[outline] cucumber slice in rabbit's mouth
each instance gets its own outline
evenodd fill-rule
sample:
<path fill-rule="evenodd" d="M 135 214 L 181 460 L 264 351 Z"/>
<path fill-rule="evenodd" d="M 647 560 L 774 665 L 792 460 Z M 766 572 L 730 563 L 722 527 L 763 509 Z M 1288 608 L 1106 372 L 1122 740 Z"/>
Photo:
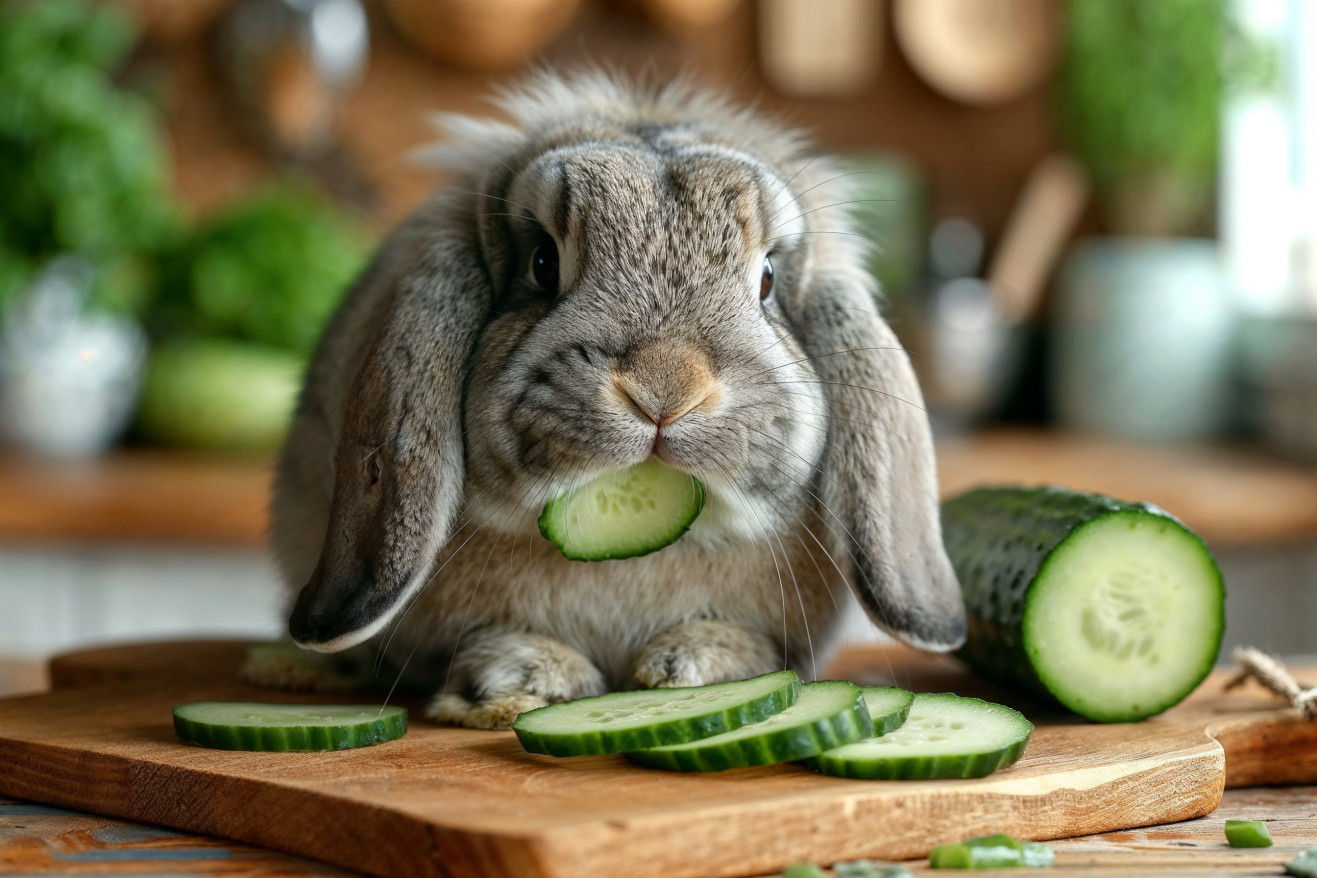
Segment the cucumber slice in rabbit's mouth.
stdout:
<path fill-rule="evenodd" d="M 703 484 L 694 477 L 652 458 L 624 470 L 605 474 L 568 491 L 547 503 L 539 519 L 539 530 L 569 559 L 591 561 L 635 557 L 662 549 L 679 539 L 693 523 L 703 507 L 705 492 Z"/>

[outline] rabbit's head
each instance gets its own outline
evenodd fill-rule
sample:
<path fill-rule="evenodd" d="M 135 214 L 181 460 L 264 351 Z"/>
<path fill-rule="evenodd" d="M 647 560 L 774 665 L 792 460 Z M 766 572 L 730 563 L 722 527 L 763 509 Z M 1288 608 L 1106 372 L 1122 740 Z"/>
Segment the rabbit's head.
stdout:
<path fill-rule="evenodd" d="M 814 536 L 826 545 L 876 622 L 900 638 L 929 649 L 954 649 L 964 638 L 964 613 L 953 572 L 942 548 L 929 426 L 908 358 L 874 307 L 875 290 L 847 216 L 851 178 L 811 155 L 795 135 L 702 93 L 678 87 L 643 94 L 604 77 L 544 78 L 506 100 L 512 124 L 449 120 L 462 177 L 393 237 L 332 326 L 316 364 L 355 321 L 368 339 L 346 355 L 339 395 L 320 400 L 314 368 L 299 418 L 320 417 L 337 440 L 333 495 L 319 558 L 291 616 L 293 637 L 311 648 L 340 649 L 377 633 L 426 582 L 441 545 L 463 523 L 506 531 L 531 530 L 544 501 L 593 477 L 655 456 L 705 482 L 708 502 L 680 551 L 715 551 L 727 543 L 770 540 L 814 517 L 829 529 Z"/>

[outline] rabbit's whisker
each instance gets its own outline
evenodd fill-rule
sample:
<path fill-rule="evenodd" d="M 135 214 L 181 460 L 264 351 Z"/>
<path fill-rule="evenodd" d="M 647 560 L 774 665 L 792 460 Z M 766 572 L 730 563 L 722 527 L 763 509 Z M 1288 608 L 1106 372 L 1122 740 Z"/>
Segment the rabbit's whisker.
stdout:
<path fill-rule="evenodd" d="M 372 448 L 362 460 L 361 463 L 363 465 L 369 461 L 387 442 L 387 440 Z"/>
<path fill-rule="evenodd" d="M 419 598 L 425 587 L 423 587 L 408 605 L 402 614 L 392 623 L 390 633 L 378 649 L 372 672 L 372 676 L 377 676 L 380 672 L 390 644 L 407 613 Z M 472 520 L 474 516 L 469 516 L 454 526 L 448 536 L 438 548 L 436 554 L 441 551 L 458 536 Z M 479 500 L 491 489 L 487 487 L 475 498 Z"/>
<path fill-rule="evenodd" d="M 789 219 L 798 219 L 824 210 L 851 205 L 869 203 L 905 203 L 899 199 L 869 198 L 862 198 L 826 204 L 800 212 Z M 786 220 L 768 229 L 770 235 L 791 220 Z"/>
<path fill-rule="evenodd" d="M 848 387 L 878 394 L 894 400 L 902 402 L 915 408 L 922 412 L 928 413 L 926 409 L 909 400 L 881 390 L 861 385 L 842 382 L 802 380 L 786 380 L 779 382 L 785 384 L 810 384 Z"/>
<path fill-rule="evenodd" d="M 855 170 L 841 173 L 813 185 L 804 190 L 796 195 L 767 218 L 770 222 L 787 207 L 798 202 L 803 196 L 823 186 L 844 178 L 860 175 L 872 175 L 880 172 L 876 171 Z M 891 201 L 896 199 L 883 199 Z"/>
<path fill-rule="evenodd" d="M 901 346 L 884 346 L 882 347 L 863 347 L 836 351 L 802 358 L 765 369 L 745 377 L 752 378 L 783 368 L 801 363 L 809 362 L 833 356 L 871 351 L 905 351 Z"/>
<path fill-rule="evenodd" d="M 749 361 L 752 362 L 758 359 L 770 350 L 780 344 L 792 338 L 791 332 L 788 327 L 769 321 L 769 325 L 775 331 L 780 333 L 777 339 L 766 347 L 756 353 Z"/>
<path fill-rule="evenodd" d="M 816 162 L 823 158 L 823 154 L 819 154 L 812 157 L 799 168 L 784 182 L 777 189 L 773 194 L 772 201 L 776 201 L 779 196 L 790 187 L 790 186 L 802 173 Z M 788 205 L 794 202 L 801 196 L 797 195 L 788 200 Z M 776 216 L 776 212 L 767 219 L 770 221 Z"/>
<path fill-rule="evenodd" d="M 771 244 L 771 243 L 791 237 L 806 235 L 823 234 L 827 234 L 849 236 L 867 239 L 870 237 L 862 233 L 834 230 L 804 230 L 802 231 L 785 233 L 767 239 L 765 243 Z"/>
<path fill-rule="evenodd" d="M 827 420 L 832 420 L 864 426 L 879 426 L 879 422 L 875 420 L 866 420 L 858 418 L 850 418 L 829 412 L 826 416 Z M 813 413 L 809 411 L 789 406 L 778 400 L 767 400 L 766 404 L 778 406 L 796 415 L 807 416 Z M 816 398 L 811 395 L 795 391 L 779 388 L 777 392 L 794 397 L 800 397 L 812 400 Z M 867 414 L 876 418 L 882 416 L 878 413 L 867 409 L 858 408 L 853 410 L 859 414 Z M 802 419 L 798 423 L 826 431 L 826 427 L 807 423 L 809 422 Z"/>
<path fill-rule="evenodd" d="M 485 569 L 482 568 L 481 575 L 472 590 L 463 615 L 445 671 L 445 678 L 440 692 L 447 692 L 451 681 L 452 668 L 455 663 L 462 639 L 466 631 L 471 612 L 483 580 Z M 546 493 L 561 465 L 559 461 L 530 486 L 531 491 L 543 484 Z M 521 528 L 524 524 L 527 510 L 532 507 L 528 506 L 522 510 L 522 515 L 514 534 L 512 554 L 515 554 L 516 541 L 519 537 Z M 500 537 L 491 548 L 485 563 L 486 569 L 494 551 L 502 541 Z M 525 499 L 529 491 L 524 491 L 517 497 L 518 503 L 513 505 L 512 512 Z M 504 521 L 504 529 L 513 514 L 509 512 Z"/>
<path fill-rule="evenodd" d="M 429 587 L 443 570 L 484 527 L 493 516 L 492 510 L 482 521 L 434 571 L 427 579 L 424 585 L 418 590 L 416 595 L 412 598 L 394 623 L 391 631 L 380 651 L 381 656 L 385 655 L 394 637 L 401 628 L 407 616 Z M 453 535 L 461 534 L 461 529 L 454 529 Z"/>
<path fill-rule="evenodd" d="M 807 486 L 801 486 L 803 490 L 815 500 L 823 510 L 827 512 L 845 533 L 857 550 L 865 555 L 872 564 L 875 560 L 869 555 L 865 547 L 859 541 L 836 513 L 812 490 Z M 796 451 L 769 434 L 747 427 L 753 432 L 758 433 L 798 459 L 808 467 L 818 473 L 821 479 L 826 481 L 831 479 L 828 473 L 799 455 Z"/>
<path fill-rule="evenodd" d="M 766 540 L 765 544 L 768 548 L 774 564 L 781 593 L 781 610 L 783 629 L 782 635 L 783 655 L 783 669 L 789 667 L 789 657 L 788 622 L 786 608 L 786 597 L 785 586 L 781 570 L 771 540 Z M 757 521 L 762 532 L 767 534 L 771 532 L 752 505 L 748 503 L 744 495 L 734 481 L 729 480 L 729 484 L 737 496 L 743 510 L 751 515 Z"/>
<path fill-rule="evenodd" d="M 484 525 L 488 523 L 489 515 L 483 523 L 472 532 L 444 562 L 433 573 L 404 610 L 393 627 L 388 639 L 381 649 L 381 655 L 385 654 L 393 638 L 401 627 L 404 620 L 420 598 L 439 574 L 460 552 L 463 547 L 481 531 Z M 414 643 L 387 694 L 383 706 L 387 706 L 389 700 L 404 675 L 411 660 L 420 644 L 419 638 Z"/>
<path fill-rule="evenodd" d="M 535 211 L 527 206 L 507 198 L 473 190 L 454 190 L 462 194 L 478 196 L 500 201 L 520 208 L 526 211 L 533 216 Z"/>

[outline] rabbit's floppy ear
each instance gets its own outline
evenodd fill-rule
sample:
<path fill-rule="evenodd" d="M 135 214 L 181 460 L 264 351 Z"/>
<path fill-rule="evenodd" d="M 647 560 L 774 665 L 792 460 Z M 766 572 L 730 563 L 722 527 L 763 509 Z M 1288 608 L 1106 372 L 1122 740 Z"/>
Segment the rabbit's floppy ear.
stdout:
<path fill-rule="evenodd" d="M 353 324 L 337 319 L 329 333 L 367 332 L 355 377 L 348 378 L 345 398 L 328 404 L 343 411 L 334 454 L 334 485 L 320 558 L 297 599 L 289 620 L 289 632 L 299 645 L 320 651 L 338 651 L 364 641 L 384 628 L 426 583 L 434 558 L 451 531 L 463 497 L 464 467 L 461 402 L 468 361 L 492 301 L 491 285 L 479 258 L 474 217 L 451 203 L 429 215 L 424 211 L 385 245 L 392 265 L 375 291 L 374 319 Z M 331 356 L 342 348 L 326 341 L 317 357 Z"/>
<path fill-rule="evenodd" d="M 845 548 L 853 563 L 852 585 L 871 618 L 886 631 L 923 650 L 946 651 L 959 647 L 965 639 L 965 611 L 957 580 L 942 543 L 934 453 L 931 430 L 910 359 L 873 304 L 874 281 L 863 270 L 838 268 L 821 272 L 802 292 L 797 319 L 804 347 L 819 376 L 829 409 L 828 435 L 820 479 L 820 497 L 827 509 L 821 512 L 833 532 L 835 544 Z"/>

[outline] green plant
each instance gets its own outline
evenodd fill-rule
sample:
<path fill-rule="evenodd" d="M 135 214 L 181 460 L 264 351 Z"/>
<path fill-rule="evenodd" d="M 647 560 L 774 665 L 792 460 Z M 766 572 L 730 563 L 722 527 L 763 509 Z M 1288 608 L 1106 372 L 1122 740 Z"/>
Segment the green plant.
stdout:
<path fill-rule="evenodd" d="M 177 233 L 176 215 L 168 187 L 164 150 L 156 116 L 144 98 L 116 86 L 111 78 L 133 43 L 133 31 L 123 14 L 109 5 L 81 0 L 0 0 L 0 194 L 0 307 L 53 255 L 74 251 L 98 268 L 93 304 L 102 308 L 133 312 L 141 309 L 150 271 L 149 254 Z"/>
<path fill-rule="evenodd" d="M 1216 178 L 1223 79 L 1221 66 L 1226 24 L 1224 0 L 1071 0 L 1068 17 L 1068 51 L 1058 80 L 1057 111 L 1064 133 L 1100 188 L 1118 225 L 1170 225 L 1157 231 L 1177 231 L 1199 218 Z M 1122 204 L 1134 189 L 1144 196 L 1137 207 Z"/>
<path fill-rule="evenodd" d="M 209 219 L 178 249 L 163 261 L 159 291 L 149 314 L 149 324 L 156 337 L 182 335 L 243 340 L 304 354 L 311 350 L 333 310 L 366 256 L 366 238 L 356 222 L 309 186 L 296 181 L 283 181 L 246 197 Z"/>

